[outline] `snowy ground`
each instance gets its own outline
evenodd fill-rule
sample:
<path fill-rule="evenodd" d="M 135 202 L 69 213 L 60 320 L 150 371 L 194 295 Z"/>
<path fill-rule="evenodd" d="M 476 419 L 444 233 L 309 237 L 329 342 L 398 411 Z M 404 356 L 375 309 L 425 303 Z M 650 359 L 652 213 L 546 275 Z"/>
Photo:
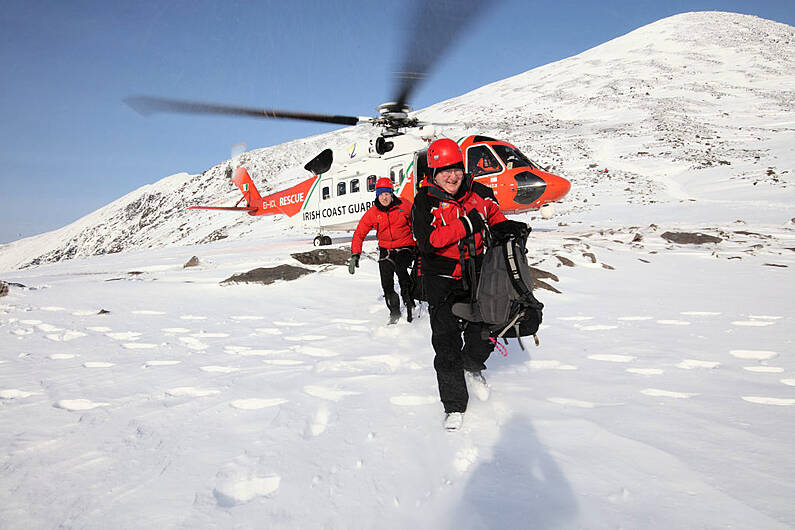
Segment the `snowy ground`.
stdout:
<path fill-rule="evenodd" d="M 226 277 L 258 267 L 294 262 L 288 253 L 308 250 L 309 239 L 238 241 L 101 256 L 4 273 L 2 280 L 22 283 L 0 301 L 0 526 L 6 528 L 377 528 L 791 528 L 794 524 L 795 359 L 793 355 L 795 226 L 779 211 L 721 207 L 722 215 L 685 202 L 622 208 L 533 222 L 532 261 L 559 278 L 545 280 L 563 293 L 537 291 L 546 308 L 540 346 L 523 351 L 512 340 L 506 358 L 495 352 L 489 363 L 490 400 L 471 400 L 462 432 L 444 433 L 432 362 L 426 309 L 416 322 L 387 326 L 375 262 L 367 259 L 352 278 L 344 267 L 314 267 L 318 273 L 270 285 L 218 285 Z M 700 231 L 725 238 L 720 244 L 671 245 L 659 236 L 667 230 Z M 202 261 L 198 269 L 181 267 L 194 254 Z"/>

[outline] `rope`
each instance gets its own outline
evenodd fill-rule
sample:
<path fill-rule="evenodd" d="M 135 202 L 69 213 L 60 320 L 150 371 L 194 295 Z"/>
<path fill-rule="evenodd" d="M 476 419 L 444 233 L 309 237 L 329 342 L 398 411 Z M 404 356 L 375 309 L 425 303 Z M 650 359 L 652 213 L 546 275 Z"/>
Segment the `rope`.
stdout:
<path fill-rule="evenodd" d="M 490 342 L 496 347 L 501 354 L 502 356 L 507 357 L 508 353 L 507 352 L 507 348 L 503 345 L 498 342 L 494 337 L 489 337 Z"/>

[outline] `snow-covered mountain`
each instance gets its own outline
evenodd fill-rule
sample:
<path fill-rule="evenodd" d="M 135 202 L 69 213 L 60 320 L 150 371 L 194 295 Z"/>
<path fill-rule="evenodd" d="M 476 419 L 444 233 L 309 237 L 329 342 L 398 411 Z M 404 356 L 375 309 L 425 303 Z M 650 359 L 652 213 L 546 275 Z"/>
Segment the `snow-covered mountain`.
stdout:
<path fill-rule="evenodd" d="M 422 119 L 462 123 L 462 130 L 496 136 L 516 144 L 532 158 L 572 181 L 572 191 L 558 210 L 583 214 L 608 201 L 640 204 L 698 199 L 719 201 L 742 190 L 749 203 L 764 205 L 764 210 L 794 203 L 793 172 L 795 165 L 795 28 L 752 16 L 718 12 L 679 14 L 649 25 L 580 54 L 492 84 L 417 112 Z M 0 246 L 0 271 L 76 257 L 163 246 L 192 244 L 227 238 L 263 237 L 277 222 L 280 230 L 297 230 L 278 219 L 229 214 L 185 211 L 189 204 L 235 203 L 239 194 L 228 179 L 229 161 L 225 161 L 199 175 L 177 174 L 141 188 L 59 230 Z M 241 156 L 264 192 L 273 189 L 274 182 L 284 183 L 284 170 L 296 168 L 329 145 L 342 146 L 374 134 L 369 124 L 249 152 Z"/>

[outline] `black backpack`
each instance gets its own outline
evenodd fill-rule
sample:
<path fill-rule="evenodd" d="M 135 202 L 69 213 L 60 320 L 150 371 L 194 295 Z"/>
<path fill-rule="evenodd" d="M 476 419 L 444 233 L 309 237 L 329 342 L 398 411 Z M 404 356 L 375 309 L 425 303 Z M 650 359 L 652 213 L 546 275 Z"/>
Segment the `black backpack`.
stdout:
<path fill-rule="evenodd" d="M 452 310 L 455 315 L 467 321 L 486 323 L 491 338 L 495 341 L 501 338 L 517 338 L 523 350 L 522 337 L 532 335 L 537 346 L 539 342 L 536 334 L 542 321 L 543 304 L 536 299 L 532 292 L 532 276 L 526 257 L 526 246 L 527 232 L 519 236 L 510 236 L 497 240 L 487 235 L 488 246 L 484 254 L 479 278 L 471 302 L 460 302 L 453 305 Z"/>

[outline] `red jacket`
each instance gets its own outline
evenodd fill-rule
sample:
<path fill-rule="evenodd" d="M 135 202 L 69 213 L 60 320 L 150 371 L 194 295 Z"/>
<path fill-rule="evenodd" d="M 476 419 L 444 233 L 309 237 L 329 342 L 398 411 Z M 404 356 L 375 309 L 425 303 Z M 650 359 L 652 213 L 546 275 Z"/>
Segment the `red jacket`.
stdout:
<path fill-rule="evenodd" d="M 354 233 L 352 243 L 352 254 L 360 254 L 365 236 L 375 227 L 377 231 L 379 246 L 388 249 L 417 246 L 412 234 L 410 217 L 413 203 L 394 196 L 392 203 L 387 207 L 382 206 L 378 200 L 369 208 L 360 221 Z"/>
<path fill-rule="evenodd" d="M 459 241 L 472 235 L 476 256 L 483 253 L 483 241 L 480 231 L 470 235 L 468 225 L 461 219 L 469 210 L 476 209 L 490 226 L 506 221 L 491 189 L 483 184 L 469 180 L 462 183 L 462 189 L 453 197 L 434 184 L 420 189 L 415 199 L 413 211 L 413 226 L 421 254 L 423 274 L 432 274 L 461 278 L 460 258 L 469 258 L 467 247 L 459 250 Z"/>

